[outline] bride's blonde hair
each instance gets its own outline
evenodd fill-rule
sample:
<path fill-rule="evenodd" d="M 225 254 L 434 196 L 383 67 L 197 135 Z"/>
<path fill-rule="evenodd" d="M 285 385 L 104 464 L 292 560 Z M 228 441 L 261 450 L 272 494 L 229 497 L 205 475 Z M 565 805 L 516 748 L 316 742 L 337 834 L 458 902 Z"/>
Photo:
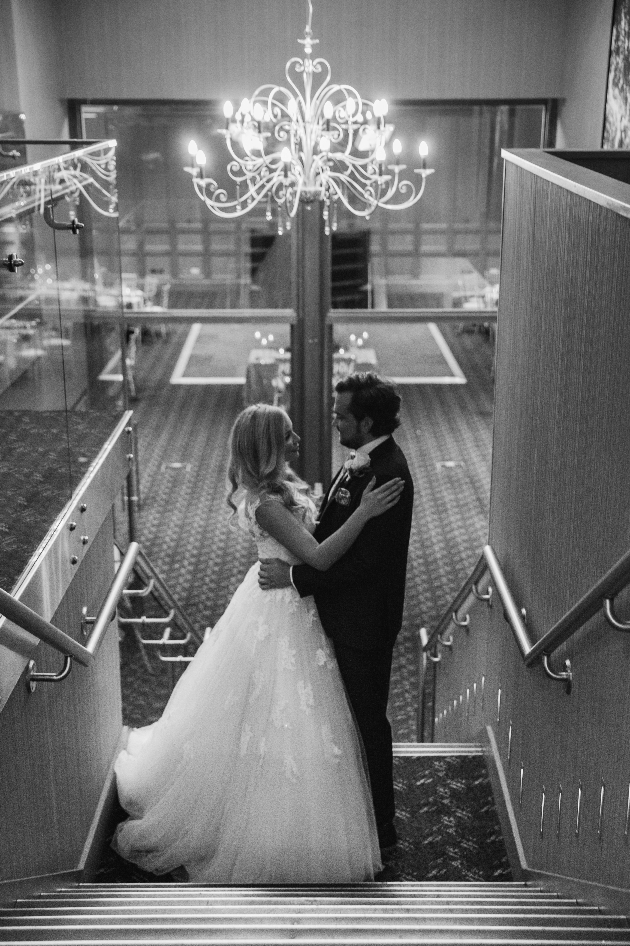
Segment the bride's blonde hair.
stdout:
<path fill-rule="evenodd" d="M 229 490 L 226 502 L 234 512 L 238 508 L 232 499 L 240 488 L 261 494 L 267 493 L 279 495 L 287 508 L 294 509 L 306 503 L 305 495 L 309 487 L 289 467 L 285 458 L 286 440 L 289 418 L 285 411 L 278 407 L 262 403 L 247 407 L 238 416 L 233 426 L 230 437 L 230 459 L 228 469 Z"/>

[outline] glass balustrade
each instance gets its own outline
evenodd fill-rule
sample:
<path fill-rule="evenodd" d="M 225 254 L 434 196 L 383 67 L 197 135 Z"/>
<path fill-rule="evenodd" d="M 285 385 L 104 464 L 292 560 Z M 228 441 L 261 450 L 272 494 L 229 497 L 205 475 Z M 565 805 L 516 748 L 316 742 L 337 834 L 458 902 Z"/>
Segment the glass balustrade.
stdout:
<path fill-rule="evenodd" d="M 0 560 L 0 585 L 9 591 L 121 417 L 127 400 L 120 372 L 111 367 L 120 362 L 122 301 L 116 184 L 115 142 L 34 142 L 3 139 L 3 168 L 0 172 L 0 445 L 3 550 Z"/>

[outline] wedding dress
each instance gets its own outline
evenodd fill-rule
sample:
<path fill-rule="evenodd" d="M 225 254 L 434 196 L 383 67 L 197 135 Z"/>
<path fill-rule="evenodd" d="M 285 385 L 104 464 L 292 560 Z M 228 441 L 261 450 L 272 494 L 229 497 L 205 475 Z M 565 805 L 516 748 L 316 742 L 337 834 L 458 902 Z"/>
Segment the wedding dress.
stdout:
<path fill-rule="evenodd" d="M 371 880 L 382 867 L 363 753 L 330 642 L 325 636 L 312 598 L 301 599 L 293 587 L 265 592 L 258 587 L 258 562 L 251 567 L 223 615 L 175 687 L 160 721 L 130 733 L 129 744 L 115 762 L 119 797 L 130 818 L 118 828 L 113 844 L 121 856 L 158 875 L 184 866 L 190 881 L 226 884 L 344 883 Z M 260 500 L 248 492 L 238 516 L 256 542 L 259 558 L 280 558 L 295 565 L 296 559 L 257 524 L 254 514 Z M 315 525 L 313 504 L 296 511 L 311 531 Z"/>

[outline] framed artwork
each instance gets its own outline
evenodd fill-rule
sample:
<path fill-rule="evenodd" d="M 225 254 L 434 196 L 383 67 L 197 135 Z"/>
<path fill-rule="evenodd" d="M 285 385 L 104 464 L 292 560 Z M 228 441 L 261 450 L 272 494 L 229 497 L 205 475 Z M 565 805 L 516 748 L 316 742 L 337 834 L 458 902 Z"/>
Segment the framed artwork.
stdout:
<path fill-rule="evenodd" d="M 610 149 L 630 149 L 630 0 L 615 0 L 614 7 L 609 62 L 602 147 Z"/>

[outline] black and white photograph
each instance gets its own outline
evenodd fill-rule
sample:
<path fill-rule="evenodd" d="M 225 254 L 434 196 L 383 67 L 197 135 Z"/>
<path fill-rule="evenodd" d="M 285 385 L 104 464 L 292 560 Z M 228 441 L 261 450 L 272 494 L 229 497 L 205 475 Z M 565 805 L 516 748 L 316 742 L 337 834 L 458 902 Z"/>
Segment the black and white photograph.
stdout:
<path fill-rule="evenodd" d="M 447 944 L 630 944 L 630 371 L 630 0 L 0 0 L 0 942 L 3 946 L 189 944 Z"/>

